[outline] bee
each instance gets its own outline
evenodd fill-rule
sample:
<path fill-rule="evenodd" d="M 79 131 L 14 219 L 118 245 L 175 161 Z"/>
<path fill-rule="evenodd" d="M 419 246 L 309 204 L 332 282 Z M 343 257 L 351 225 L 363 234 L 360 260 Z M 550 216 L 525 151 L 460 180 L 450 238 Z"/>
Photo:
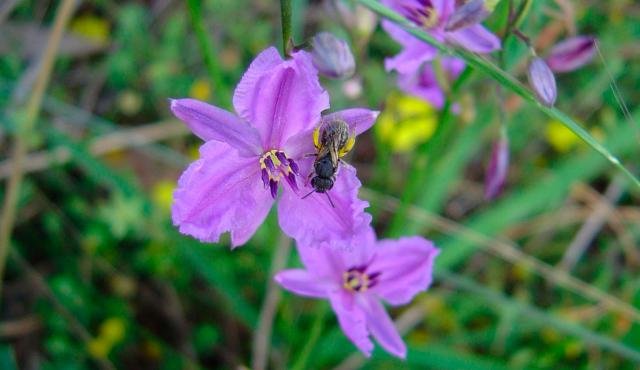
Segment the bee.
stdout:
<path fill-rule="evenodd" d="M 338 119 L 323 123 L 314 130 L 313 137 L 314 145 L 316 149 L 313 171 L 308 175 L 311 179 L 311 184 L 314 190 L 303 197 L 305 198 L 314 192 L 326 194 L 333 208 L 333 202 L 327 192 L 333 187 L 341 158 L 349 152 L 353 147 L 355 143 L 355 132 L 350 132 L 348 124 L 345 121 Z"/>

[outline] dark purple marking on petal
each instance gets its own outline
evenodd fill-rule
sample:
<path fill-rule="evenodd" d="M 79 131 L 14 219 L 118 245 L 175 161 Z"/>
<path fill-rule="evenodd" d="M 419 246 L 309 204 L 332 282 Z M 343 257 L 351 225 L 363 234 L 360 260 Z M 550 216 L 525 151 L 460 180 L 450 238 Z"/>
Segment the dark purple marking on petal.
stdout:
<path fill-rule="evenodd" d="M 270 190 L 272 198 L 276 199 L 278 188 L 278 182 L 274 180 L 270 180 L 269 183 Z"/>
<path fill-rule="evenodd" d="M 272 161 L 270 156 L 266 156 L 264 159 L 264 162 L 267 167 L 271 172 L 275 172 L 275 167 L 273 161 Z"/>
<path fill-rule="evenodd" d="M 299 168 L 296 162 L 295 163 L 293 159 L 288 159 L 289 162 L 289 166 L 294 174 L 297 175 L 299 175 Z"/>
<path fill-rule="evenodd" d="M 287 166 L 289 161 L 288 160 L 286 156 L 283 152 L 279 151 L 278 151 L 274 153 L 278 159 L 284 166 Z"/>
<path fill-rule="evenodd" d="M 266 168 L 263 168 L 261 171 L 261 176 L 265 189 L 269 186 L 269 174 Z"/>
<path fill-rule="evenodd" d="M 298 191 L 298 189 L 296 181 L 296 175 L 292 172 L 288 173 L 290 174 L 285 175 L 285 178 L 287 182 L 288 182 L 293 191 L 297 193 Z"/>

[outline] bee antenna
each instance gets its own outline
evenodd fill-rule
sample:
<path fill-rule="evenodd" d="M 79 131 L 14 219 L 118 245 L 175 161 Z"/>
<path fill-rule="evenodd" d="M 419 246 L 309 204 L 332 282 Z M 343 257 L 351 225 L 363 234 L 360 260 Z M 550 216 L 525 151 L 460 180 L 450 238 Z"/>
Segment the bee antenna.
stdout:
<path fill-rule="evenodd" d="M 332 208 L 335 208 L 334 203 L 333 203 L 331 198 L 328 192 L 325 192 L 326 195 Z"/>
<path fill-rule="evenodd" d="M 312 190 L 312 191 L 303 196 L 301 199 L 305 199 L 306 198 L 315 192 L 315 190 Z"/>

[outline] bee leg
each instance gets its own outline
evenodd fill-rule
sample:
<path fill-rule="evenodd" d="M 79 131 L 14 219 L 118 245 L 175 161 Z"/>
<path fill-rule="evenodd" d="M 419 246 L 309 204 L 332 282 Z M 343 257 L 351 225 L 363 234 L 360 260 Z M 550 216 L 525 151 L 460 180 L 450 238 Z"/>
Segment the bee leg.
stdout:
<path fill-rule="evenodd" d="M 335 209 L 335 206 L 328 192 L 325 192 L 326 195 L 329 202 L 333 209 L 334 207 Z"/>
<path fill-rule="evenodd" d="M 312 157 L 317 157 L 317 154 L 315 153 L 309 153 L 304 155 L 305 158 Z"/>
<path fill-rule="evenodd" d="M 315 189 L 313 190 L 302 197 L 301 199 L 305 199 L 306 198 L 315 192 Z"/>

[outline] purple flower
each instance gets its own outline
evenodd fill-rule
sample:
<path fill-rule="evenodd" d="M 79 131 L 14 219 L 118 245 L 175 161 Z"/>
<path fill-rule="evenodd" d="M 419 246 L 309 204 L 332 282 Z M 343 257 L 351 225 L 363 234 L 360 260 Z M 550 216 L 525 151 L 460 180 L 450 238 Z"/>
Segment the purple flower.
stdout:
<path fill-rule="evenodd" d="M 507 177 L 509 162 L 509 147 L 508 140 L 506 135 L 502 135 L 493 145 L 491 157 L 487 170 L 485 180 L 485 199 L 490 200 L 496 198 L 502 191 Z"/>
<path fill-rule="evenodd" d="M 396 240 L 376 240 L 373 230 L 369 229 L 359 235 L 360 243 L 355 249 L 339 249 L 323 246 L 298 244 L 298 250 L 305 269 L 294 269 L 282 271 L 275 276 L 275 280 L 284 288 L 296 294 L 309 297 L 328 299 L 336 315 L 340 326 L 344 333 L 366 356 L 370 356 L 373 346 L 370 335 L 388 352 L 400 358 L 406 357 L 406 347 L 381 301 L 381 299 L 392 305 L 404 305 L 411 301 L 416 294 L 427 289 L 431 285 L 434 260 L 439 251 L 430 241 L 420 237 L 407 237 Z"/>
<path fill-rule="evenodd" d="M 308 154 L 314 153 L 312 134 L 315 127 L 324 120 L 341 117 L 357 135 L 366 130 L 375 122 L 377 113 L 366 109 L 350 109 L 334 113 L 323 118 L 320 113 L 329 106 L 329 97 L 318 82 L 317 70 L 313 67 L 310 55 L 303 51 L 294 53 L 291 59 L 283 60 L 275 48 L 271 47 L 262 52 L 252 63 L 235 90 L 233 104 L 237 115 L 194 99 L 171 100 L 171 111 L 205 142 L 200 149 L 200 159 L 191 164 L 179 179 L 172 207 L 173 222 L 181 232 L 207 242 L 217 242 L 222 233 L 230 231 L 232 247 L 244 244 L 264 220 L 276 197 L 281 181 L 286 183 L 279 206 L 279 222 L 284 231 L 294 238 L 304 235 L 307 240 L 349 242 L 360 228 L 367 227 L 372 217 L 362 211 L 369 204 L 355 197 L 360 184 L 353 169 L 345 167 L 341 170 L 331 194 L 335 207 L 331 207 L 326 198 L 315 195 L 302 200 L 298 190 L 300 178 L 306 179 L 313 160 Z M 338 228 L 336 220 L 341 220 Z"/>
<path fill-rule="evenodd" d="M 350 48 L 346 41 L 340 39 L 328 32 L 320 32 L 312 38 L 312 56 L 314 66 L 318 69 L 319 73 L 327 77 L 337 79 L 345 79 L 351 77 L 355 72 L 355 61 Z"/>
<path fill-rule="evenodd" d="M 462 28 L 451 31 L 445 29 L 455 9 L 456 0 L 382 0 L 384 4 L 402 15 L 427 32 L 439 41 L 458 45 L 470 51 L 480 53 L 488 53 L 499 49 L 501 42 L 495 35 L 479 24 L 475 23 Z M 395 70 L 401 73 L 414 73 L 422 63 L 432 60 L 437 54 L 436 48 L 416 38 L 405 31 L 399 26 L 389 21 L 382 21 L 383 28 L 389 33 L 391 37 L 403 46 L 402 52 L 392 58 L 388 58 L 385 62 L 386 70 Z"/>
<path fill-rule="evenodd" d="M 429 102 L 435 107 L 439 109 L 443 107 L 445 102 L 445 94 L 436 77 L 435 70 L 431 64 L 425 64 L 413 73 L 398 75 L 398 85 L 401 90 Z M 446 77 L 451 81 L 455 80 L 463 70 L 465 65 L 463 60 L 451 57 L 446 57 L 441 59 L 441 64 L 443 69 L 447 75 Z"/>
<path fill-rule="evenodd" d="M 544 60 L 538 57 L 534 57 L 530 62 L 528 68 L 528 77 L 529 83 L 538 99 L 541 103 L 549 107 L 554 105 L 557 97 L 557 88 L 555 78 L 552 71 L 547 65 Z"/>
<path fill-rule="evenodd" d="M 565 40 L 557 44 L 552 48 L 547 57 L 546 62 L 553 72 L 569 72 L 579 68 L 592 60 L 596 52 L 596 39 L 591 36 L 577 36 Z"/>

